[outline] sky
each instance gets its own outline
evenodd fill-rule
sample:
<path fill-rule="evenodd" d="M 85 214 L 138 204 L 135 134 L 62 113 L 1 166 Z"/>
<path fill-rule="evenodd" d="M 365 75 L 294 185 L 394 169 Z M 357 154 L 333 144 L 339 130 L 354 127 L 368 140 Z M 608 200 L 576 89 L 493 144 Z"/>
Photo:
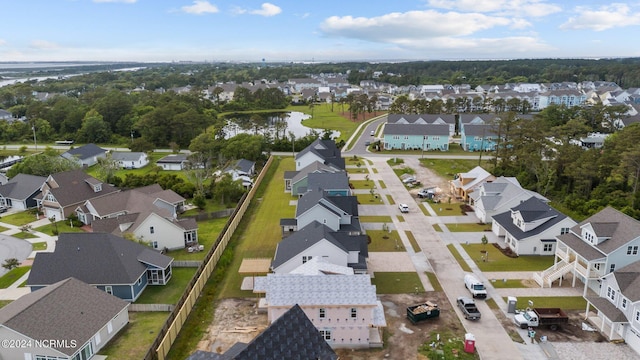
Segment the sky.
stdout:
<path fill-rule="evenodd" d="M 0 30 L 0 62 L 17 61 L 134 61 L 153 62 L 184 61 L 310 62 L 508 59 L 541 58 L 603 58 L 640 56 L 637 40 L 640 36 L 640 1 L 616 2 L 589 0 L 347 0 L 275 0 L 263 1 L 241 0 L 0 0 L 2 23 Z"/>

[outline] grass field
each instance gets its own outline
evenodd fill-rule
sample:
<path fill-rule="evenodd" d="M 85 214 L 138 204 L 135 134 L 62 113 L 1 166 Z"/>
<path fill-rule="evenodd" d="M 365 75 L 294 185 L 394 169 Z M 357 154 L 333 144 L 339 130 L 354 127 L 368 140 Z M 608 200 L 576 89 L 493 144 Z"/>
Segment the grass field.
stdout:
<path fill-rule="evenodd" d="M 492 162 L 488 160 L 482 160 L 481 165 L 477 159 L 419 159 L 422 165 L 434 171 L 438 175 L 447 179 L 453 179 L 456 173 L 467 172 L 477 166 L 480 165 L 488 171 L 491 172 L 493 168 Z"/>
<path fill-rule="evenodd" d="M 37 220 L 34 214 L 27 211 L 22 211 L 24 212 L 20 212 L 0 217 L 0 222 L 1 222 L 17 226 L 21 226 Z"/>
<path fill-rule="evenodd" d="M 0 278 L 0 289 L 5 289 L 14 283 L 31 269 L 31 266 L 23 266 L 14 268 L 5 274 Z"/>
<path fill-rule="evenodd" d="M 358 126 L 363 121 L 352 121 L 342 115 L 342 109 L 340 105 L 334 104 L 333 113 L 331 110 L 331 104 L 324 103 L 315 105 L 313 110 L 306 105 L 287 106 L 286 111 L 296 111 L 311 115 L 313 111 L 313 117 L 302 121 L 303 125 L 311 128 L 322 129 L 330 129 L 339 131 L 340 135 L 337 140 L 342 140 L 347 141 L 351 135 L 355 132 Z M 349 111 L 346 106 L 344 111 Z"/>
<path fill-rule="evenodd" d="M 360 216 L 360 222 L 373 222 L 386 223 L 390 223 L 393 221 L 392 220 L 391 216 Z"/>
<path fill-rule="evenodd" d="M 451 253 L 452 255 L 457 261 L 463 270 L 463 271 L 467 272 L 471 272 L 472 270 L 454 246 L 453 244 L 448 244 L 447 247 Z"/>
<path fill-rule="evenodd" d="M 176 260 L 203 260 L 206 254 L 212 246 L 228 220 L 228 216 L 224 218 L 212 219 L 206 221 L 198 222 L 198 243 L 204 246 L 204 251 L 190 253 L 183 249 L 169 251 L 166 255 L 174 258 Z"/>
<path fill-rule="evenodd" d="M 76 227 L 71 227 L 70 224 L 65 221 L 60 221 L 53 223 L 49 224 L 33 229 L 36 231 L 44 233 L 54 237 L 54 230 L 57 228 L 58 234 L 74 232 L 83 232 L 82 228 Z"/>
<path fill-rule="evenodd" d="M 99 354 L 108 356 L 109 360 L 119 360 L 142 359 L 155 339 L 160 329 L 168 317 L 168 312 L 129 312 L 129 323 L 114 340 L 108 343 L 106 347 L 99 351 Z"/>
<path fill-rule="evenodd" d="M 490 244 L 486 245 L 480 244 L 463 244 L 462 246 L 469 256 L 476 264 L 481 271 L 541 271 L 546 269 L 553 265 L 554 260 L 554 256 L 520 256 L 516 258 L 512 258 L 508 257 L 501 252 L 494 246 Z M 488 256 L 484 257 L 483 250 L 487 252 Z"/>
<path fill-rule="evenodd" d="M 378 194 L 372 195 L 368 193 L 364 194 L 356 194 L 357 199 L 359 204 L 364 205 L 384 205 L 384 203 Z"/>
<path fill-rule="evenodd" d="M 352 186 L 353 184 L 354 189 L 365 189 L 369 190 L 370 189 L 375 188 L 375 182 L 372 180 L 350 180 L 349 182 Z"/>
<path fill-rule="evenodd" d="M 180 268 L 172 267 L 172 276 L 167 285 L 161 286 L 147 286 L 147 287 L 135 303 L 142 304 L 176 304 L 184 292 L 188 283 L 196 272 L 196 268 Z"/>
<path fill-rule="evenodd" d="M 476 232 L 491 231 L 491 224 L 487 224 L 469 223 L 455 223 L 451 224 L 444 224 L 450 232 Z"/>
<path fill-rule="evenodd" d="M 425 272 L 425 273 L 429 280 L 431 284 L 434 289 L 434 291 L 440 292 L 444 290 L 443 289 L 439 281 L 434 273 L 430 272 Z"/>
<path fill-rule="evenodd" d="M 494 281 L 491 281 L 491 285 L 495 288 L 526 288 L 525 284 L 524 284 L 522 279 L 506 279 L 506 281 L 505 281 L 501 279 L 498 279 Z"/>
<path fill-rule="evenodd" d="M 23 231 L 10 235 L 12 236 L 21 239 L 25 240 L 28 239 L 38 238 L 38 236 L 33 234 L 29 232 L 24 232 Z"/>
<path fill-rule="evenodd" d="M 533 301 L 533 307 L 558 307 L 565 310 L 582 310 L 586 309 L 586 301 L 583 297 L 579 296 L 573 296 L 571 297 L 518 297 L 516 305 L 516 309 L 522 309 L 529 307 L 528 302 L 529 300 Z M 505 297 L 503 301 L 507 302 L 507 297 Z"/>
<path fill-rule="evenodd" d="M 369 235 L 371 239 L 371 242 L 368 247 L 368 252 L 384 252 L 405 251 L 403 244 L 398 234 L 397 230 L 393 230 L 389 232 L 381 230 L 367 230 L 367 235 Z"/>
<path fill-rule="evenodd" d="M 376 292 L 379 294 L 394 294 L 413 293 L 415 294 L 424 293 L 424 288 L 416 272 L 375 272 L 371 282 L 376 286 Z"/>
<path fill-rule="evenodd" d="M 413 250 L 417 253 L 421 251 L 421 249 L 416 240 L 412 232 L 407 230 L 405 233 L 411 245 Z"/>

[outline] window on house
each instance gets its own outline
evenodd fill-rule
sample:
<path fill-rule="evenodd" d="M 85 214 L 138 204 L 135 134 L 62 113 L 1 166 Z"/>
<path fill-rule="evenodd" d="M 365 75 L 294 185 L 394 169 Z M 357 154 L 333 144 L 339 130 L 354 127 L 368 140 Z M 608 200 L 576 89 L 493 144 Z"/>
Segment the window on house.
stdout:
<path fill-rule="evenodd" d="M 152 226 L 149 228 L 150 234 L 154 234 L 155 231 L 153 226 Z"/>
<path fill-rule="evenodd" d="M 112 286 L 105 286 L 105 292 L 109 294 L 113 295 L 113 293 Z"/>
<path fill-rule="evenodd" d="M 154 249 L 158 249 L 158 242 L 156 241 L 152 241 L 151 244 Z"/>
<path fill-rule="evenodd" d="M 636 311 L 635 315 L 635 319 L 636 321 L 640 321 L 640 311 Z"/>
<path fill-rule="evenodd" d="M 596 263 L 595 265 L 594 263 L 594 268 L 599 271 L 601 268 L 601 263 Z"/>
<path fill-rule="evenodd" d="M 302 258 L 302 262 L 303 264 L 312 259 L 312 256 L 303 256 Z"/>
<path fill-rule="evenodd" d="M 543 252 L 551 252 L 553 249 L 553 244 L 544 244 L 543 247 Z"/>
<path fill-rule="evenodd" d="M 323 338 L 327 341 L 331 341 L 331 330 L 320 330 L 320 333 Z"/>
<path fill-rule="evenodd" d="M 616 291 L 610 287 L 608 287 L 607 290 L 607 296 L 611 301 L 615 301 L 615 299 Z"/>
<path fill-rule="evenodd" d="M 626 309 L 627 308 L 627 304 L 628 302 L 626 298 L 622 298 L 621 305 L 622 309 Z"/>
<path fill-rule="evenodd" d="M 102 186 L 101 184 L 97 184 L 93 186 L 94 190 L 94 192 L 100 192 L 102 190 Z"/>
<path fill-rule="evenodd" d="M 568 228 L 564 227 L 566 228 L 561 228 L 561 235 L 564 234 L 570 233 L 569 232 L 569 228 Z"/>
<path fill-rule="evenodd" d="M 627 249 L 627 255 L 637 255 L 638 253 L 638 246 L 628 246 Z"/>
<path fill-rule="evenodd" d="M 351 308 L 350 311 L 350 317 L 353 318 L 357 318 L 357 308 Z"/>
<path fill-rule="evenodd" d="M 142 277 L 140 277 L 137 282 L 137 283 L 139 286 L 142 282 Z"/>
<path fill-rule="evenodd" d="M 616 264 L 611 264 L 610 267 L 609 271 L 610 273 L 615 271 L 615 268 Z"/>
<path fill-rule="evenodd" d="M 54 196 L 50 193 L 48 193 L 45 198 L 46 201 L 55 202 L 56 202 L 56 200 Z"/>
<path fill-rule="evenodd" d="M 326 309 L 324 308 L 320 308 L 319 311 L 319 318 L 326 318 Z"/>

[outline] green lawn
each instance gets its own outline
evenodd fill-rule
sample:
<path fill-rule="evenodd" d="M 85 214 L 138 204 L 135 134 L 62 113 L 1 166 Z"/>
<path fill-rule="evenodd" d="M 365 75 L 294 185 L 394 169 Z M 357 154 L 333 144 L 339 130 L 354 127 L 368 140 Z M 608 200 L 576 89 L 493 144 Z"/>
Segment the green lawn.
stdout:
<path fill-rule="evenodd" d="M 392 220 L 391 216 L 359 216 L 360 222 L 375 222 L 386 223 L 390 223 L 393 221 Z"/>
<path fill-rule="evenodd" d="M 345 163 L 345 165 L 355 165 L 359 163 L 361 164 L 364 162 L 364 158 L 359 157 L 355 155 L 347 157 L 344 157 Z"/>
<path fill-rule="evenodd" d="M 386 184 L 381 180 L 377 181 L 379 182 L 379 185 L 381 189 L 386 189 Z"/>
<path fill-rule="evenodd" d="M 496 279 L 495 281 L 491 281 L 491 285 L 495 288 L 525 288 L 529 287 L 524 284 L 522 279 L 506 279 L 506 281 L 503 280 L 505 279 Z"/>
<path fill-rule="evenodd" d="M 0 232 L 3 232 L 8 230 L 10 229 L 2 226 L 0 226 Z"/>
<path fill-rule="evenodd" d="M 419 159 L 422 165 L 432 170 L 440 176 L 452 180 L 455 174 L 468 171 L 479 165 L 478 159 Z M 489 160 L 484 160 L 480 163 L 484 169 L 491 172 L 493 165 Z M 465 153 L 471 156 L 476 155 L 475 153 Z"/>
<path fill-rule="evenodd" d="M 346 170 L 348 174 L 363 174 L 368 173 L 368 171 L 366 167 L 364 166 L 360 167 L 347 167 Z"/>
<path fill-rule="evenodd" d="M 356 194 L 357 199 L 359 204 L 364 205 L 384 205 L 384 203 L 381 198 L 379 194 L 375 194 L 373 197 L 370 193 L 365 193 L 367 194 Z"/>
<path fill-rule="evenodd" d="M 326 104 L 317 104 L 313 107 L 313 117 L 302 121 L 302 124 L 307 127 L 321 129 L 330 129 L 339 131 L 340 133 L 338 140 L 342 140 L 347 141 L 361 123 L 361 121 L 352 121 L 344 117 L 340 114 L 342 111 L 342 107 L 334 103 L 333 112 L 331 110 L 331 104 L 324 103 Z M 312 115 L 312 109 L 305 105 L 288 106 L 285 110 L 290 111 L 297 111 Z M 348 111 L 347 106 L 344 111 Z"/>
<path fill-rule="evenodd" d="M 554 260 L 554 256 L 520 256 L 516 258 L 507 257 L 494 246 L 490 244 L 486 245 L 480 244 L 471 244 L 467 245 L 463 244 L 462 246 L 468 254 L 482 271 L 541 271 L 546 269 L 553 265 Z M 483 261 L 483 255 L 482 250 L 486 250 L 488 254 L 487 261 Z"/>
<path fill-rule="evenodd" d="M 396 294 L 411 293 L 415 294 L 424 293 L 424 288 L 416 272 L 375 272 L 371 283 L 376 286 L 376 294 Z"/>
<path fill-rule="evenodd" d="M 295 170 L 293 158 L 285 157 L 280 160 L 276 158 L 269 170 L 243 220 L 237 230 L 232 241 L 236 242 L 234 251 L 235 255 L 224 279 L 221 283 L 221 288 L 218 294 L 219 298 L 253 296 L 252 292 L 239 290 L 244 275 L 237 273 L 243 258 L 273 258 L 277 244 L 281 241 L 282 235 L 279 223 L 281 218 L 292 218 L 295 214 L 295 206 L 289 206 L 290 196 L 284 196 L 281 180 L 284 175 L 284 170 Z"/>
<path fill-rule="evenodd" d="M 47 243 L 45 242 L 34 242 L 36 243 L 32 243 L 32 251 L 42 251 L 47 249 Z"/>
<path fill-rule="evenodd" d="M 431 216 L 431 215 L 425 205 L 427 204 L 422 204 L 418 203 L 418 207 L 425 216 Z"/>
<path fill-rule="evenodd" d="M 204 251 L 190 253 L 183 249 L 170 251 L 166 254 L 176 260 L 203 260 L 206 254 L 212 246 L 228 220 L 228 216 L 224 218 L 212 219 L 204 221 L 198 222 L 198 240 L 200 244 L 204 246 Z"/>
<path fill-rule="evenodd" d="M 378 169 L 376 168 L 371 168 L 372 172 L 375 174 L 379 173 L 378 172 Z M 381 183 L 383 182 L 381 181 L 380 181 Z M 384 186 L 383 188 L 385 188 Z"/>
<path fill-rule="evenodd" d="M 372 180 L 350 180 L 349 183 L 354 186 L 352 187 L 355 189 L 365 189 L 369 190 L 370 189 L 375 188 L 375 182 Z"/>
<path fill-rule="evenodd" d="M 39 237 L 29 232 L 24 232 L 22 231 L 12 235 L 11 236 L 21 239 L 25 240 L 28 239 L 38 238 Z"/>
<path fill-rule="evenodd" d="M 429 280 L 431 284 L 434 289 L 434 291 L 440 292 L 444 290 L 443 289 L 439 281 L 434 273 L 430 272 L 425 272 L 425 273 Z"/>
<path fill-rule="evenodd" d="M 31 269 L 31 266 L 21 266 L 13 269 L 8 272 L 1 277 L 0 278 L 0 289 L 5 289 L 14 283 Z"/>
<path fill-rule="evenodd" d="M 84 232 L 81 228 L 75 226 L 71 227 L 69 223 L 65 221 L 59 221 L 54 223 L 45 225 L 34 229 L 36 231 L 44 233 L 54 237 L 54 229 L 58 229 L 58 234 L 73 232 Z"/>
<path fill-rule="evenodd" d="M 399 222 L 405 222 L 405 220 L 403 216 L 402 215 L 398 215 L 397 218 Z"/>
<path fill-rule="evenodd" d="M 387 232 L 382 230 L 367 230 L 366 233 L 371 239 L 368 249 L 369 252 L 384 252 L 405 251 L 403 244 L 398 234 L 397 230 L 392 230 L 391 232 Z"/>
<path fill-rule="evenodd" d="M 467 214 L 463 214 L 459 203 L 450 204 L 446 203 L 433 203 L 428 201 L 423 203 L 424 206 L 430 206 L 432 210 L 436 213 L 436 216 L 463 216 Z"/>
<path fill-rule="evenodd" d="M 208 199 L 207 198 L 205 207 L 201 210 L 197 208 L 191 209 L 184 212 L 181 216 L 184 217 L 196 215 L 200 213 L 214 212 L 222 210 L 224 210 L 228 207 L 224 204 L 221 204 L 218 200 Z"/>
<path fill-rule="evenodd" d="M 443 232 L 443 231 L 440 226 L 440 224 L 434 224 L 432 225 L 435 231 L 438 232 Z"/>
<path fill-rule="evenodd" d="M 421 251 L 421 249 L 416 240 L 412 232 L 407 230 L 405 233 L 411 245 L 413 250 L 417 253 Z"/>
<path fill-rule="evenodd" d="M 395 202 L 392 196 L 388 194 L 386 195 L 388 203 L 392 205 L 395 205 Z"/>
<path fill-rule="evenodd" d="M 491 224 L 485 224 L 481 225 L 477 223 L 454 223 L 452 224 L 444 224 L 450 232 L 476 232 L 491 231 Z"/>
<path fill-rule="evenodd" d="M 586 310 L 586 300 L 580 296 L 571 296 L 569 297 L 517 297 L 516 309 L 523 309 L 529 307 L 528 302 L 529 300 L 533 301 L 533 307 L 549 307 L 560 308 L 564 310 Z M 507 297 L 504 297 L 504 301 L 507 302 Z"/>
<path fill-rule="evenodd" d="M 108 343 L 106 347 L 100 350 L 98 354 L 108 356 L 109 360 L 120 360 L 143 359 L 158 334 L 169 314 L 168 312 L 129 312 L 129 323 L 113 340 Z"/>
<path fill-rule="evenodd" d="M 397 158 L 392 158 L 388 160 L 387 159 L 387 163 L 391 166 L 399 165 L 404 163 L 404 161 L 402 158 L 396 157 Z"/>
<path fill-rule="evenodd" d="M 11 300 L 0 300 L 0 308 L 1 308 L 7 305 L 13 301 Z"/>
<path fill-rule="evenodd" d="M 142 304 L 176 304 L 186 289 L 188 283 L 196 272 L 196 268 L 173 268 L 172 269 L 172 277 L 166 286 L 147 286 L 142 294 L 135 303 Z"/>
<path fill-rule="evenodd" d="M 464 260 L 453 244 L 448 244 L 447 247 L 453 256 L 459 264 L 463 270 L 463 271 L 467 272 L 471 272 L 472 271 L 468 264 Z"/>
<path fill-rule="evenodd" d="M 21 226 L 37 220 L 35 216 L 35 213 L 33 214 L 28 211 L 24 211 L 22 212 L 16 213 L 9 215 L 3 216 L 0 218 L 0 222 L 1 222 L 17 226 Z"/>

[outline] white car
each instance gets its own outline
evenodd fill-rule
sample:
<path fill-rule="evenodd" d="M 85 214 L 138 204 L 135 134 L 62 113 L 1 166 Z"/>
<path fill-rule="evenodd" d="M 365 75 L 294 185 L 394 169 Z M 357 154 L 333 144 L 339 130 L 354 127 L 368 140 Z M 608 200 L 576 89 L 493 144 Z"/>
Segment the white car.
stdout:
<path fill-rule="evenodd" d="M 398 205 L 401 212 L 403 213 L 407 213 L 409 212 L 409 208 L 407 204 L 401 203 Z"/>

